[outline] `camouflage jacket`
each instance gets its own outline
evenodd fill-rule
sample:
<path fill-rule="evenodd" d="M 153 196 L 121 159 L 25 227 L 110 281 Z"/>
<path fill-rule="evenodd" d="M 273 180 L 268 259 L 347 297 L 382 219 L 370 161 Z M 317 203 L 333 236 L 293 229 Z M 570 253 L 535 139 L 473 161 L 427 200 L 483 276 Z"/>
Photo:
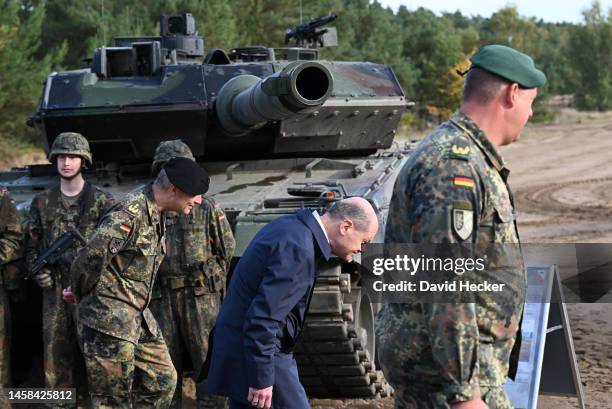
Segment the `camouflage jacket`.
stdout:
<path fill-rule="evenodd" d="M 70 271 L 72 280 L 71 289 L 79 301 L 79 319 L 82 324 L 109 335 L 135 343 L 138 341 L 143 317 L 147 326 L 152 333 L 157 333 L 157 325 L 148 307 L 157 270 L 165 254 L 164 228 L 163 217 L 155 203 L 151 183 L 131 192 L 120 202 L 113 206 L 103 218 L 98 228 L 84 248 L 79 251 Z"/>
<path fill-rule="evenodd" d="M 166 214 L 166 255 L 160 267 L 156 283 L 156 287 L 177 288 L 189 286 L 202 287 L 211 292 L 222 292 L 225 288 L 225 280 L 235 248 L 235 242 L 230 225 L 223 210 L 213 198 L 203 196 L 201 205 L 193 208 L 190 214 L 186 215 L 170 212 Z"/>
<path fill-rule="evenodd" d="M 525 297 L 525 269 L 520 248 L 512 196 L 507 180 L 509 171 L 498 151 L 476 124 L 462 112 L 457 112 L 422 141 L 401 171 L 393 191 L 384 243 L 473 243 L 475 247 L 516 248 L 518 256 L 504 259 L 509 273 L 520 285 L 511 295 L 512 305 L 499 305 L 495 295 L 480 293 L 473 303 L 452 304 L 448 303 L 416 303 L 405 305 L 387 304 L 380 315 L 378 332 L 384 343 L 390 378 L 411 379 L 415 384 L 428 385 L 449 402 L 470 400 L 479 385 L 500 386 L 506 381 L 510 354 L 514 345 Z M 513 245 L 497 245 L 503 243 L 516 243 Z"/>
<path fill-rule="evenodd" d="M 0 186 L 0 266 L 5 264 L 20 257 L 22 253 L 23 238 L 22 227 L 20 221 L 20 217 L 14 202 L 9 193 L 4 187 Z M 2 276 L 0 273 L 0 283 L 2 283 Z"/>
<path fill-rule="evenodd" d="M 86 238 L 92 234 L 104 214 L 115 202 L 110 194 L 89 183 L 85 182 L 82 192 L 76 203 L 67 208 L 62 201 L 62 195 L 59 185 L 43 192 L 35 196 L 32 201 L 26 223 L 27 240 L 26 255 L 26 260 L 29 268 L 33 265 L 40 253 L 66 232 L 67 227 L 75 227 Z M 78 241 L 68 250 L 56 265 L 50 267 L 55 277 L 55 282 L 60 284 L 64 288 L 69 285 L 68 271 L 77 251 L 82 246 Z"/>

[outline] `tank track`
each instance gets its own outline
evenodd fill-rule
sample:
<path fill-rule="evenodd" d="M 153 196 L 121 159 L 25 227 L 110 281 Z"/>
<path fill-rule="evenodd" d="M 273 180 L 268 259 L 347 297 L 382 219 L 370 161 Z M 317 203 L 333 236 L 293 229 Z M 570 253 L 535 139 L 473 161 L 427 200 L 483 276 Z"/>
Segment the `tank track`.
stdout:
<path fill-rule="evenodd" d="M 319 271 L 304 330 L 294 351 L 299 368 L 300 380 L 309 396 L 320 398 L 362 398 L 391 396 L 394 391 L 386 381 L 381 371 L 376 370 L 374 362 L 374 326 L 372 306 L 368 299 L 362 296 L 357 274 L 342 273 L 340 265 L 331 265 Z"/>

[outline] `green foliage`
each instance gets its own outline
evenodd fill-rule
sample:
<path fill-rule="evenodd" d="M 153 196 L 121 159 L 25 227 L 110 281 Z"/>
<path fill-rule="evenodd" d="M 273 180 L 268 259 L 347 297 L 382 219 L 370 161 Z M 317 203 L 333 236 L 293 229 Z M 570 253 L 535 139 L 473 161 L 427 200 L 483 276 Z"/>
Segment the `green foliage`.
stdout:
<path fill-rule="evenodd" d="M 33 137 L 33 133 L 25 126 L 25 120 L 34 109 L 42 90 L 41 84 L 49 72 L 59 64 L 66 52 L 66 45 L 61 43 L 41 56 L 39 52 L 42 24 L 45 14 L 45 4 L 25 4 L 17 0 L 0 0 L 0 137 L 7 139 L 14 139 L 16 135 Z"/>
<path fill-rule="evenodd" d="M 575 100 L 577 107 L 583 109 L 604 111 L 612 108 L 612 47 L 612 9 L 607 15 L 603 13 L 600 3 L 596 1 L 589 10 L 584 11 L 585 24 L 573 27 L 569 41 L 570 63 L 576 74 L 574 81 L 575 91 Z"/>
<path fill-rule="evenodd" d="M 443 85 L 452 83 L 457 74 L 450 70 L 465 58 L 462 48 L 461 39 L 457 36 L 451 20 L 436 17 L 431 11 L 421 8 L 411 13 L 405 7 L 400 7 L 398 16 L 404 29 L 402 33 L 403 39 L 403 46 L 402 55 L 412 63 L 416 79 L 412 88 L 410 96 L 416 103 L 416 113 L 423 121 L 428 122 L 432 120 L 439 122 L 443 114 L 457 108 L 459 101 L 454 98 L 450 97 Z"/>

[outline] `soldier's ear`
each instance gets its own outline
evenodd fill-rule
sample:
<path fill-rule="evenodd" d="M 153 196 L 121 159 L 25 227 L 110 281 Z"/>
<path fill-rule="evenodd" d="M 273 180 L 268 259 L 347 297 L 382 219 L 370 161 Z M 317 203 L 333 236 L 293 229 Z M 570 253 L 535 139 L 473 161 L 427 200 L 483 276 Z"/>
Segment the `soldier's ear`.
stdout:
<path fill-rule="evenodd" d="M 517 83 L 513 83 L 506 86 L 504 92 L 504 102 L 507 106 L 511 108 L 515 106 L 517 104 L 517 100 L 520 89 L 519 85 Z"/>

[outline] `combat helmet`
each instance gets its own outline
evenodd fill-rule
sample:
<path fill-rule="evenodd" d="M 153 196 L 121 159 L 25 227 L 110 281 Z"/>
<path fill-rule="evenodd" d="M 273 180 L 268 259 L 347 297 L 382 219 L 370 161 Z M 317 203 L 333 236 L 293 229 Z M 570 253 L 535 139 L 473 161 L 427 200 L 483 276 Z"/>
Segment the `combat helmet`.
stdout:
<path fill-rule="evenodd" d="M 174 140 L 162 141 L 158 146 L 155 151 L 152 166 L 152 173 L 155 174 L 164 163 L 175 157 L 184 157 L 196 161 L 189 146 L 179 139 Z"/>
<path fill-rule="evenodd" d="M 52 145 L 49 155 L 49 160 L 52 161 L 59 155 L 73 155 L 80 156 L 89 167 L 92 163 L 92 157 L 90 148 L 87 139 L 80 134 L 75 132 L 61 132 L 55 139 Z"/>

